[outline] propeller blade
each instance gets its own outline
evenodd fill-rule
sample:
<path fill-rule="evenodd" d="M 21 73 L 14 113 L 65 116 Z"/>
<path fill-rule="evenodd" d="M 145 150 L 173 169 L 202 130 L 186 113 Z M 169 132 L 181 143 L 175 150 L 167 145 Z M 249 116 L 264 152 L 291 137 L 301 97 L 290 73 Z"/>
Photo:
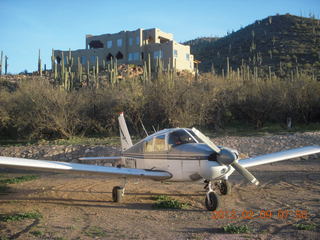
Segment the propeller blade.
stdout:
<path fill-rule="evenodd" d="M 245 178 L 250 182 L 253 184 L 258 185 L 259 183 L 259 181 L 245 168 L 241 165 L 235 161 L 230 165 L 237 171 Z"/>
<path fill-rule="evenodd" d="M 222 165 L 230 165 L 237 171 L 245 178 L 250 182 L 258 186 L 259 182 L 247 169 L 242 166 L 236 161 L 237 157 L 230 149 L 221 149 L 216 146 L 210 139 L 195 128 L 192 128 L 192 130 L 196 136 L 209 146 L 213 151 L 219 154 L 218 158 L 217 156 L 217 161 Z"/>
<path fill-rule="evenodd" d="M 192 128 L 192 130 L 198 138 L 202 140 L 205 143 L 214 151 L 217 153 L 220 153 L 221 150 L 206 136 L 200 132 L 200 131 L 195 128 Z"/>

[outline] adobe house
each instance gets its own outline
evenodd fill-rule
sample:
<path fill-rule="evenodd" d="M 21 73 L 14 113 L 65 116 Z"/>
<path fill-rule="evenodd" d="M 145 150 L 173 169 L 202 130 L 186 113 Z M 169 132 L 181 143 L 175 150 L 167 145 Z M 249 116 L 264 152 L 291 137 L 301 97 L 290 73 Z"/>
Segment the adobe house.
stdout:
<path fill-rule="evenodd" d="M 117 59 L 118 64 L 132 64 L 144 66 L 144 62 L 147 62 L 149 57 L 153 65 L 159 58 L 162 62 L 165 69 L 169 64 L 171 69 L 176 68 L 176 70 L 187 70 L 193 72 L 194 70 L 194 62 L 193 55 L 190 54 L 190 46 L 180 44 L 173 40 L 173 34 L 163 32 L 155 27 L 151 29 L 138 29 L 134 31 L 123 31 L 114 34 L 92 35 L 86 35 L 86 49 L 83 49 L 71 51 L 71 55 L 73 59 L 73 67 L 77 67 L 78 57 L 81 63 L 85 68 L 89 64 L 90 68 L 96 64 L 96 57 L 98 57 L 99 65 L 103 65 L 103 60 L 107 63 L 113 60 Z M 62 56 L 63 51 L 64 60 L 66 63 L 69 51 L 54 50 L 54 59 L 56 59 L 56 63 L 61 64 Z"/>

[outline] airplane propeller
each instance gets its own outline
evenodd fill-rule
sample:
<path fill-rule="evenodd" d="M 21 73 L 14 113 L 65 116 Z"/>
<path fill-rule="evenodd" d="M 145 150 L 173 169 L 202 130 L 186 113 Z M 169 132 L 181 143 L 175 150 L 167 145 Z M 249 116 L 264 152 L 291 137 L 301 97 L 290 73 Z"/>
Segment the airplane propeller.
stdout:
<path fill-rule="evenodd" d="M 221 149 L 214 144 L 209 138 L 196 129 L 192 128 L 193 132 L 205 143 L 214 151 L 216 155 L 215 157 L 218 162 L 222 165 L 230 165 L 240 174 L 250 182 L 253 184 L 257 185 L 260 183 L 259 182 L 248 170 L 238 163 L 238 156 L 233 152 L 228 149 L 223 148 Z"/>

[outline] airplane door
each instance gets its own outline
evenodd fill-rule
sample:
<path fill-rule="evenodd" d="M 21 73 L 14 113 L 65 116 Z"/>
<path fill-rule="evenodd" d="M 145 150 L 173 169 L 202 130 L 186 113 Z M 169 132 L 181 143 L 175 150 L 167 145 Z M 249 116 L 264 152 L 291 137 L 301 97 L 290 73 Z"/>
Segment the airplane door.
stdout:
<path fill-rule="evenodd" d="M 168 162 L 169 172 L 175 173 L 173 178 L 178 181 L 186 181 L 191 180 L 193 181 L 199 179 L 199 174 L 200 162 L 197 158 L 193 156 L 192 148 L 189 147 L 188 143 L 195 143 L 195 142 L 191 135 L 184 129 L 180 129 L 172 132 L 168 135 Z"/>
<path fill-rule="evenodd" d="M 172 138 L 169 133 L 169 135 L 167 135 L 167 159 L 167 164 L 168 172 L 169 172 L 173 175 L 172 180 L 179 181 L 183 180 L 182 171 L 183 164 L 183 160 L 181 159 L 181 155 L 179 151 L 178 152 L 174 146 L 174 142 Z"/>

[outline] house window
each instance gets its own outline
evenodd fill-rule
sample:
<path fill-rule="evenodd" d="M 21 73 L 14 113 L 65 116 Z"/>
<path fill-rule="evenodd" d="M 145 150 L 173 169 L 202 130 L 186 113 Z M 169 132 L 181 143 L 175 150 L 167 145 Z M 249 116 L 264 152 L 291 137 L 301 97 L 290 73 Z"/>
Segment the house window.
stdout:
<path fill-rule="evenodd" d="M 140 36 L 137 36 L 136 39 L 136 44 L 139 45 L 140 45 Z"/>
<path fill-rule="evenodd" d="M 109 53 L 106 58 L 107 61 L 111 61 L 112 58 L 113 60 L 113 55 L 110 53 Z"/>
<path fill-rule="evenodd" d="M 129 46 L 132 46 L 133 44 L 133 38 L 131 36 L 129 39 Z"/>
<path fill-rule="evenodd" d="M 116 54 L 116 58 L 119 59 L 123 59 L 123 55 L 120 51 Z"/>
<path fill-rule="evenodd" d="M 128 56 L 128 61 L 136 61 L 140 60 L 140 53 L 138 52 L 132 52 L 134 53 L 129 53 Z"/>
<path fill-rule="evenodd" d="M 186 60 L 189 61 L 190 59 L 190 54 L 187 53 L 186 56 Z"/>
<path fill-rule="evenodd" d="M 159 51 L 155 51 L 154 54 L 154 59 L 160 58 L 164 57 L 163 56 L 162 50 L 157 50 Z"/>
<path fill-rule="evenodd" d="M 140 53 L 139 52 L 135 52 L 134 55 L 134 60 L 138 61 L 139 59 L 140 61 Z"/>
<path fill-rule="evenodd" d="M 94 64 L 96 60 L 96 56 L 90 56 L 90 61 L 93 65 Z"/>
<path fill-rule="evenodd" d="M 68 58 L 67 56 L 64 56 L 64 64 L 68 64 L 68 60 L 67 62 Z"/>
<path fill-rule="evenodd" d="M 173 54 L 176 59 L 178 56 L 178 50 L 174 50 Z"/>
<path fill-rule="evenodd" d="M 86 64 L 86 60 L 87 62 L 86 56 L 81 56 L 81 64 L 84 64 L 82 65 Z"/>
<path fill-rule="evenodd" d="M 107 48 L 112 48 L 112 40 L 108 40 L 107 43 Z"/>
<path fill-rule="evenodd" d="M 117 45 L 118 47 L 122 47 L 122 39 L 117 39 Z"/>
<path fill-rule="evenodd" d="M 90 49 L 103 48 L 104 47 L 103 43 L 99 40 L 94 40 L 89 43 L 89 47 Z"/>

